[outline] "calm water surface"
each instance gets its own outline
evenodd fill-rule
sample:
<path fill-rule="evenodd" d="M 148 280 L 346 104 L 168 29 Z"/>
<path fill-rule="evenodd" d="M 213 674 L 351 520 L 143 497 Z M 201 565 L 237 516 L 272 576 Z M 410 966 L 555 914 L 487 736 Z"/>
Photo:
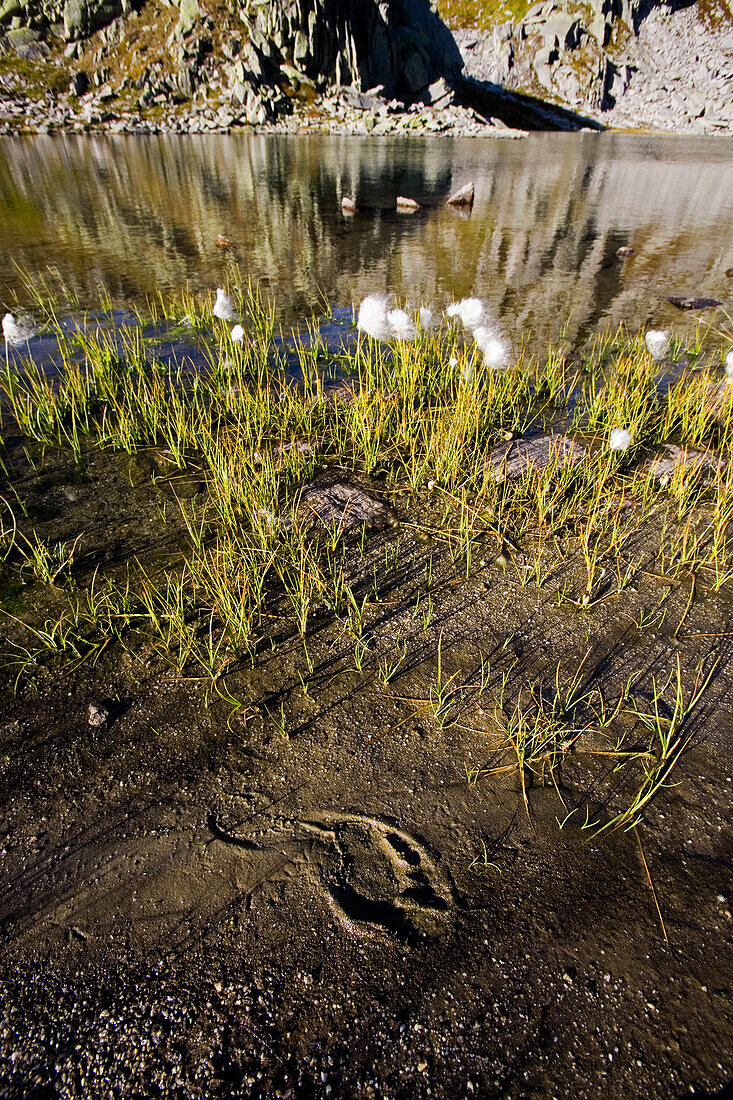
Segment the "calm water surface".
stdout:
<path fill-rule="evenodd" d="M 347 307 L 375 289 L 392 292 L 407 303 L 443 306 L 457 295 L 486 297 L 505 331 L 516 341 L 522 334 L 539 346 L 565 328 L 571 340 L 624 319 L 631 327 L 692 323 L 667 303 L 668 295 L 705 295 L 731 303 L 733 282 L 724 272 L 733 265 L 733 143 L 721 139 L 608 135 L 535 135 L 523 140 L 397 139 L 251 136 L 0 138 L 0 307 L 27 299 L 16 264 L 34 277 L 51 266 L 91 309 L 103 284 L 117 305 L 139 302 L 156 290 L 211 289 L 239 271 L 260 281 L 275 299 L 279 319 L 286 323 L 308 316 L 324 302 Z M 470 179 L 477 185 L 474 209 L 469 217 L 443 205 L 451 191 Z M 417 215 L 397 215 L 393 204 L 400 193 L 422 204 Z M 351 219 L 341 214 L 340 197 L 353 194 L 362 213 Z M 614 256 L 620 246 L 633 246 L 635 257 L 619 263 Z M 214 243 L 219 232 L 233 242 L 225 253 Z"/>

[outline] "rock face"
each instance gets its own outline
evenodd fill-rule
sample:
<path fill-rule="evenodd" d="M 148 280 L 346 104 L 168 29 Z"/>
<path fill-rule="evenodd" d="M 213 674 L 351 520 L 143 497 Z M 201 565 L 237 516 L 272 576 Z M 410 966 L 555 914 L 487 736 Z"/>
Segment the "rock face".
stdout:
<path fill-rule="evenodd" d="M 386 96 L 416 97 L 442 77 L 451 83 L 458 79 L 463 62 L 451 35 L 427 0 L 276 0 L 262 4 L 261 0 L 233 0 L 230 10 L 254 49 L 250 70 L 254 78 L 283 69 L 296 79 L 305 77 L 323 86 L 332 84 L 352 86 L 363 91 L 380 86 Z M 4 0 L 0 5 L 0 24 L 16 19 L 34 28 L 62 24 L 66 41 L 80 40 L 111 23 L 118 16 L 136 6 L 131 0 Z M 179 37 L 189 36 L 202 13 L 198 0 L 178 0 L 180 15 L 176 30 Z"/>
<path fill-rule="evenodd" d="M 265 4 L 252 0 L 243 0 L 242 16 L 254 47 L 270 62 L 281 66 L 288 63 L 317 83 L 353 86 L 363 91 L 380 86 L 386 96 L 416 97 L 441 77 L 457 80 L 463 63 L 452 37 L 426 0 L 318 0 L 286 0 Z"/>
<path fill-rule="evenodd" d="M 114 18 L 122 13 L 123 9 L 121 0 L 105 0 L 101 2 L 97 0 L 65 0 L 63 11 L 63 17 L 64 37 L 68 40 L 76 40 L 85 37 L 91 33 L 109 24 Z"/>
<path fill-rule="evenodd" d="M 466 65 L 465 72 L 473 80 L 546 99 L 615 126 L 646 126 L 694 132 L 720 132 L 730 125 L 732 113 L 729 91 L 733 77 L 733 13 L 721 3 L 713 19 L 700 0 L 685 5 L 660 3 L 656 0 L 594 0 L 588 5 L 574 0 L 539 0 L 518 23 L 504 22 L 488 33 L 463 30 L 454 32 Z"/>

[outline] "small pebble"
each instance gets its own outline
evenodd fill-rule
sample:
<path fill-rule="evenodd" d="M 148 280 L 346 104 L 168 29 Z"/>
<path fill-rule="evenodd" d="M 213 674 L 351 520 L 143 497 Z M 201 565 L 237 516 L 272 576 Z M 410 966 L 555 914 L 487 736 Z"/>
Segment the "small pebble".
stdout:
<path fill-rule="evenodd" d="M 110 713 L 108 708 L 103 703 L 89 703 L 89 710 L 88 724 L 93 727 L 100 727 L 106 723 L 109 718 Z"/>

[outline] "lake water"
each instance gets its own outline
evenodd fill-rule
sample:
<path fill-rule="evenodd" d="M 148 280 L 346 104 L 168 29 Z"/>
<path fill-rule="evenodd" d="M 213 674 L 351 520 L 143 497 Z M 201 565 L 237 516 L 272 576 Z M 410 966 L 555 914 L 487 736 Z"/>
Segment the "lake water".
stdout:
<path fill-rule="evenodd" d="M 522 335 L 539 349 L 564 328 L 572 341 L 610 323 L 684 327 L 694 322 L 666 302 L 669 295 L 703 295 L 731 303 L 733 280 L 724 274 L 733 264 L 733 143 L 721 139 L 582 134 L 537 134 L 523 140 L 427 139 L 257 136 L 249 135 L 0 139 L 0 305 L 9 308 L 28 299 L 15 264 L 33 277 L 53 265 L 84 306 L 95 307 L 102 284 L 117 306 L 141 301 L 155 290 L 211 289 L 231 278 L 237 265 L 275 298 L 278 319 L 287 324 L 307 316 L 321 304 L 349 306 L 371 291 L 389 291 L 409 304 L 446 305 L 452 298 L 473 295 L 487 299 L 498 321 L 515 343 Z M 449 193 L 470 179 L 476 183 L 475 205 L 469 216 L 444 205 Z M 395 213 L 395 199 L 399 194 L 415 198 L 422 206 L 413 216 Z M 345 218 L 339 205 L 342 195 L 354 195 L 361 213 Z M 632 246 L 636 255 L 619 263 L 615 254 L 621 246 Z M 217 233 L 233 242 L 227 252 L 216 248 Z"/>

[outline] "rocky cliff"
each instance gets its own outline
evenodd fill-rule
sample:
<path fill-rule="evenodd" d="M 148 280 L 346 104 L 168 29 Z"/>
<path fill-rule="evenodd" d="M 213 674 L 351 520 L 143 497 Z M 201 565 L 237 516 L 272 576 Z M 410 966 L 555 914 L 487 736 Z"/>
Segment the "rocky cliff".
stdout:
<path fill-rule="evenodd" d="M 725 0 L 660 3 L 649 0 L 594 0 L 591 6 L 571 0 L 539 0 L 517 22 L 503 22 L 488 33 L 465 26 L 455 31 L 470 79 L 533 94 L 601 119 L 606 125 L 697 132 L 726 132 L 733 122 L 733 13 Z"/>
<path fill-rule="evenodd" d="M 481 29 L 444 23 L 429 0 L 39 0 L 0 0 L 0 123 L 7 130 L 26 128 L 227 129 L 237 124 L 264 126 L 293 115 L 310 127 L 341 125 L 350 111 L 362 128 L 386 132 L 399 127 L 385 119 L 408 109 L 428 111 L 424 128 L 440 130 L 453 123 L 434 113 L 452 105 L 465 108 L 464 129 L 492 124 L 528 128 L 611 124 L 708 131 L 730 129 L 733 124 L 733 18 L 725 0 L 696 0 L 680 10 L 651 0 L 541 0 L 516 20 Z"/>

